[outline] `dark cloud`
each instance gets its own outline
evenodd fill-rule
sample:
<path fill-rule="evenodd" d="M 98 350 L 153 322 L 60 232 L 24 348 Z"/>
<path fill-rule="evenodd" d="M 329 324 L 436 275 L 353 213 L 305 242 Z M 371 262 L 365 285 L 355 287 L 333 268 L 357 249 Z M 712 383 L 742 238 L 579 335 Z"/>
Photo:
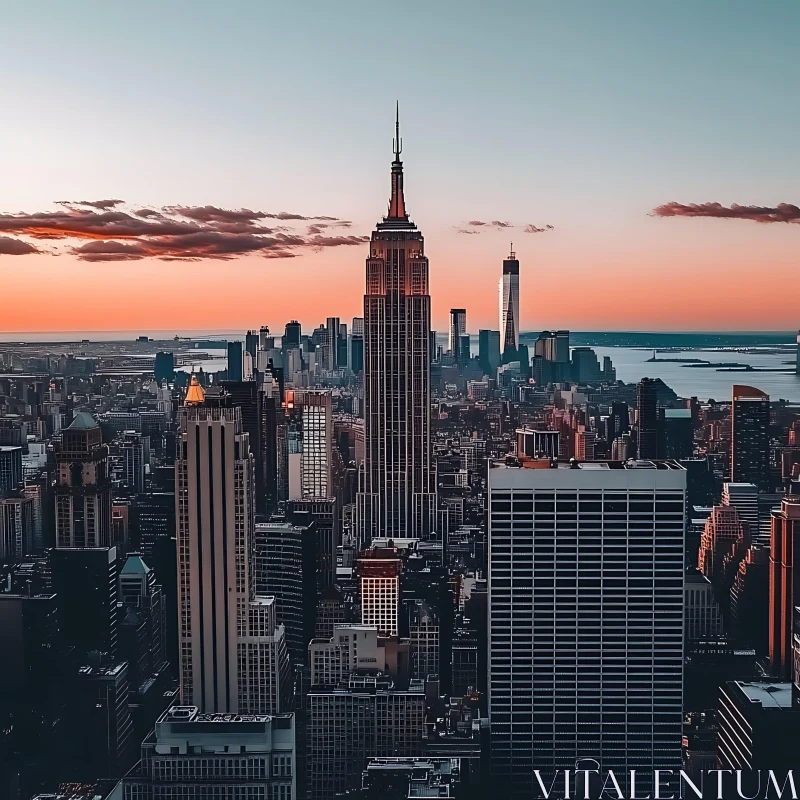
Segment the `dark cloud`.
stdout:
<path fill-rule="evenodd" d="M 169 260 L 232 259 L 252 252 L 272 258 L 288 258 L 297 255 L 297 250 L 358 245 L 369 240 L 365 236 L 324 236 L 325 228 L 351 227 L 350 221 L 331 217 L 307 217 L 286 212 L 275 214 L 243 208 L 231 210 L 215 206 L 168 206 L 158 210 L 151 208 L 124 210 L 113 207 L 123 201 L 93 201 L 77 203 L 61 203 L 63 209 L 48 212 L 0 214 L 0 232 L 11 235 L 0 239 L 5 242 L 0 253 L 22 254 L 41 251 L 16 236 L 32 237 L 36 239 L 73 242 L 70 252 L 87 261 L 130 261 L 146 258 Z M 313 220 L 303 235 L 290 226 L 269 227 L 262 222 L 273 218 L 293 222 Z"/>
<path fill-rule="evenodd" d="M 370 241 L 369 236 L 338 236 L 334 237 L 318 236 L 313 236 L 308 240 L 308 244 L 315 248 L 359 245 Z"/>
<path fill-rule="evenodd" d="M 467 224 L 470 226 L 477 227 L 484 226 L 488 224 L 489 223 L 479 220 L 470 220 Z"/>
<path fill-rule="evenodd" d="M 534 224 L 527 224 L 523 230 L 524 233 L 540 233 L 550 231 L 554 229 L 553 225 L 548 224 L 543 227 L 539 227 Z"/>
<path fill-rule="evenodd" d="M 0 236 L 0 255 L 10 255 L 14 256 L 38 253 L 42 252 L 29 243 L 22 240 L 4 236 Z"/>
<path fill-rule="evenodd" d="M 499 228 L 507 228 L 514 227 L 512 223 L 504 221 L 497 220 L 493 220 L 491 223 L 492 226 Z"/>
<path fill-rule="evenodd" d="M 105 199 L 107 200 L 85 201 L 87 200 L 77 201 L 56 201 L 56 205 L 63 205 L 68 207 L 73 206 L 82 206 L 89 207 L 100 210 L 108 210 L 124 203 L 124 201 L 119 199 Z"/>
<path fill-rule="evenodd" d="M 800 223 L 800 207 L 792 204 L 781 203 L 774 207 L 744 206 L 733 204 L 728 207 L 716 202 L 710 202 L 698 204 L 684 204 L 676 202 L 670 202 L 657 207 L 651 212 L 651 216 L 664 217 L 682 216 L 687 217 L 706 217 L 726 219 L 741 219 L 755 221 L 761 223 Z"/>
<path fill-rule="evenodd" d="M 477 230 L 473 230 L 465 228 L 459 228 L 458 226 L 454 226 L 459 233 L 464 234 L 470 235 L 474 234 L 478 234 L 481 232 Z"/>
<path fill-rule="evenodd" d="M 176 214 L 200 222 L 208 223 L 213 222 L 254 222 L 270 216 L 264 212 L 254 211 L 244 208 L 237 210 L 230 210 L 208 205 L 200 207 L 170 206 L 163 209 L 167 213 Z"/>

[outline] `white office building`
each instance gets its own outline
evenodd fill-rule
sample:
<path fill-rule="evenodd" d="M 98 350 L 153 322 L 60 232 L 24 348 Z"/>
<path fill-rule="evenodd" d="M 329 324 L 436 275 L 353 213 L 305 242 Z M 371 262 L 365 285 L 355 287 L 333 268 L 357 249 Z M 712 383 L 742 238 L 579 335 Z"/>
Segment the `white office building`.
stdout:
<path fill-rule="evenodd" d="M 155 724 L 155 728 L 142 743 L 140 764 L 123 780 L 125 800 L 197 800 L 201 798 L 248 798 L 254 800 L 296 800 L 296 759 L 294 714 L 275 715 L 203 714 L 194 706 L 176 706 L 166 710 Z"/>
<path fill-rule="evenodd" d="M 685 471 L 677 462 L 561 463 L 551 469 L 497 468 L 489 469 L 489 575 L 488 586 L 489 702 L 492 765 L 495 781 L 518 784 L 521 791 L 532 778 L 532 770 L 574 769 L 578 758 L 596 759 L 604 771 L 681 767 Z"/>

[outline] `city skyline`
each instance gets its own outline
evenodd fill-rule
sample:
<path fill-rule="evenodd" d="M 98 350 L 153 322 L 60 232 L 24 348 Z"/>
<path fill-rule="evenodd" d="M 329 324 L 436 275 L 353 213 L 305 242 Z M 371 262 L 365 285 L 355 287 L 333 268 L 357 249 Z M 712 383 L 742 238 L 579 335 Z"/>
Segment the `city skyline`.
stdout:
<path fill-rule="evenodd" d="M 199 3 L 188 31 L 178 8 L 158 10 L 164 41 L 143 46 L 135 35 L 148 18 L 146 2 L 137 16 L 120 9 L 68 15 L 52 3 L 49 20 L 68 36 L 55 37 L 25 8 L 9 10 L 3 50 L 15 80 L 2 90 L 5 105 L 16 110 L 14 122 L 0 133 L 0 143 L 11 153 L 0 217 L 0 271 L 10 296 L 25 296 L 32 272 L 38 274 L 37 315 L 23 302 L 7 307 L 3 327 L 10 331 L 238 329 L 289 311 L 307 328 L 334 311 L 344 320 L 359 315 L 363 252 L 376 207 L 385 198 L 384 171 L 394 99 L 400 99 L 416 223 L 425 227 L 431 259 L 432 327 L 443 331 L 451 307 L 467 307 L 472 330 L 496 328 L 498 272 L 512 240 L 520 261 L 520 330 L 790 330 L 798 325 L 790 294 L 774 288 L 793 279 L 797 210 L 790 144 L 794 115 L 786 110 L 792 30 L 800 12 L 794 4 L 779 2 L 764 10 L 741 4 L 673 4 L 670 10 L 627 6 L 560 8 L 506 4 L 493 17 L 477 11 L 454 36 L 445 6 L 425 19 L 404 69 L 362 70 L 362 60 L 379 54 L 371 42 L 389 14 L 380 8 L 347 16 L 284 8 L 269 16 L 255 4 L 238 3 L 241 14 L 218 18 L 215 8 Z M 119 231 L 88 231 L 74 219 L 108 212 L 152 223 L 157 215 L 201 228 L 192 243 Z M 234 213 L 251 209 L 276 243 L 235 242 Z M 610 59 L 602 41 L 612 25 L 619 50 Z M 52 214 L 67 214 L 66 229 L 51 230 Z M 87 36 L 93 56 L 105 69 L 89 69 Z M 55 204 L 63 198 L 84 198 L 67 206 Z M 93 113 L 101 97 L 107 113 Z M 752 280 L 766 269 L 772 280 Z"/>

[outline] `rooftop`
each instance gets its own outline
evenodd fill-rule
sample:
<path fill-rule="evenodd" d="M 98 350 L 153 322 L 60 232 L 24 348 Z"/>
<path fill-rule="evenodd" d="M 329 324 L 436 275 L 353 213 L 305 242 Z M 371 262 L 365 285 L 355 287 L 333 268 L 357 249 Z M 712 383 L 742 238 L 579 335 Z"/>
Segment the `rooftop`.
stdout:
<path fill-rule="evenodd" d="M 759 703 L 763 708 L 782 709 L 790 709 L 792 705 L 792 685 L 789 681 L 784 683 L 772 682 L 760 682 L 756 683 L 737 681 L 736 685 L 752 703 Z"/>
<path fill-rule="evenodd" d="M 87 412 L 78 412 L 74 417 L 72 422 L 68 427 L 69 430 L 87 430 L 97 428 L 98 424 L 92 415 Z"/>

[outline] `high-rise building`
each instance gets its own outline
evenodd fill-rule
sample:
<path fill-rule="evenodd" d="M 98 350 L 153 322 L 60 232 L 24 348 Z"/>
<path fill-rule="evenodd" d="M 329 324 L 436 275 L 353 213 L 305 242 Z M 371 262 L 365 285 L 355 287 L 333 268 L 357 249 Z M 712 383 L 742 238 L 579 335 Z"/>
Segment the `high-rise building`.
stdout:
<path fill-rule="evenodd" d="M 175 376 L 175 367 L 174 354 L 170 352 L 164 352 L 160 351 L 155 354 L 154 371 L 154 377 L 156 382 L 160 385 L 165 380 L 169 382 L 173 381 Z"/>
<path fill-rule="evenodd" d="M 737 483 L 751 483 L 756 485 L 760 491 L 769 493 L 771 486 L 769 435 L 770 415 L 770 400 L 768 395 L 751 386 L 734 385 L 731 415 L 732 423 L 731 481 Z"/>
<path fill-rule="evenodd" d="M 149 461 L 150 443 L 149 438 L 136 431 L 124 431 L 120 448 L 123 460 L 123 475 L 126 486 L 133 492 L 138 494 L 144 492 L 145 478 L 145 468 Z"/>
<path fill-rule="evenodd" d="M 352 321 L 351 332 L 350 368 L 355 373 L 363 372 L 364 358 L 364 321 L 363 317 L 354 317 Z"/>
<path fill-rule="evenodd" d="M 295 320 L 286 323 L 285 330 L 282 342 L 282 346 L 284 349 L 295 348 L 299 348 L 301 343 L 301 326 L 299 322 Z"/>
<path fill-rule="evenodd" d="M 479 332 L 479 363 L 481 368 L 485 374 L 491 377 L 495 377 L 497 370 L 501 363 L 500 346 L 500 332 L 486 329 L 481 329 Z"/>
<path fill-rule="evenodd" d="M 369 757 L 420 755 L 423 744 L 425 709 L 424 687 L 421 681 L 414 681 L 408 689 L 397 688 L 389 677 L 353 677 L 336 687 L 312 688 L 307 697 L 307 800 L 328 800 L 341 792 L 360 787 L 361 771 Z"/>
<path fill-rule="evenodd" d="M 651 768 L 654 763 L 669 769 L 681 766 L 683 635 L 683 557 L 686 472 L 675 462 L 573 464 L 547 469 L 494 468 L 489 470 L 489 712 L 494 779 L 520 792 L 529 790 L 534 767 L 545 772 L 574 767 L 578 758 L 596 759 L 602 769 Z"/>
<path fill-rule="evenodd" d="M 694 642 L 719 636 L 722 632 L 722 619 L 719 606 L 715 599 L 711 582 L 697 568 L 689 568 L 686 573 L 684 583 L 684 598 L 685 642 Z"/>
<path fill-rule="evenodd" d="M 159 542 L 175 536 L 175 494 L 173 490 L 168 492 L 147 492 L 137 499 L 136 509 L 137 525 L 139 533 L 139 549 L 146 561 L 150 564 Z"/>
<path fill-rule="evenodd" d="M 746 525 L 751 541 L 756 541 L 759 537 L 759 512 L 758 505 L 759 497 L 758 489 L 753 483 L 740 483 L 724 482 L 721 502 L 723 506 L 735 507 L 742 523 Z M 769 538 L 762 543 L 769 544 Z"/>
<path fill-rule="evenodd" d="M 780 772 L 797 767 L 797 742 L 800 735 L 800 714 L 792 709 L 792 683 L 729 681 L 720 686 L 719 703 L 717 713 L 718 735 L 717 766 L 722 769 L 751 771 L 772 769 L 780 782 L 787 777 Z"/>
<path fill-rule="evenodd" d="M 256 362 L 259 339 L 258 333 L 254 330 L 247 330 L 245 337 L 245 345 L 244 352 L 249 353 L 254 364 Z"/>
<path fill-rule="evenodd" d="M 316 532 L 313 526 L 309 527 L 284 522 L 256 523 L 255 581 L 258 594 L 274 597 L 276 618 L 285 629 L 286 644 L 292 664 L 304 663 L 308 642 L 314 636 L 314 617 L 316 606 Z"/>
<path fill-rule="evenodd" d="M 340 368 L 339 359 L 339 337 L 340 319 L 337 317 L 328 317 L 326 321 L 325 332 L 326 330 L 326 339 L 324 347 L 323 368 L 332 371 Z"/>
<path fill-rule="evenodd" d="M 52 588 L 56 595 L 60 613 L 64 644 L 75 647 L 78 654 L 84 656 L 92 651 L 107 653 L 112 657 L 116 654 L 118 633 L 117 603 L 118 597 L 117 577 L 119 568 L 117 549 L 113 547 L 81 548 L 56 548 L 50 551 L 50 564 L 52 579 Z"/>
<path fill-rule="evenodd" d="M 101 429 L 91 415 L 85 412 L 79 412 L 68 427 L 62 433 L 61 442 L 56 452 L 56 463 L 57 467 L 55 493 L 56 513 L 56 548 L 89 548 L 108 547 L 111 542 L 112 488 L 108 472 L 108 447 L 103 444 Z"/>
<path fill-rule="evenodd" d="M 286 518 L 295 525 L 315 529 L 315 552 L 316 564 L 314 570 L 317 586 L 317 592 L 321 593 L 334 582 L 337 562 L 337 548 L 340 543 L 340 503 L 336 498 L 308 498 L 288 501 L 286 508 Z"/>
<path fill-rule="evenodd" d="M 302 422 L 303 434 L 300 461 L 301 470 L 300 491 L 301 497 L 305 499 L 333 497 L 333 434 L 332 397 L 330 391 L 307 391 L 302 393 Z"/>
<path fill-rule="evenodd" d="M 503 261 L 503 270 L 499 285 L 500 312 L 499 316 L 501 344 L 504 360 L 508 360 L 509 356 L 515 355 L 519 345 L 519 326 L 520 322 L 519 313 L 519 263 L 513 250 L 513 244 L 509 257 Z"/>
<path fill-rule="evenodd" d="M 466 333 L 466 309 L 462 308 L 452 308 L 450 311 L 450 322 L 448 340 L 448 349 L 456 363 L 460 363 L 461 353 L 461 339 Z"/>
<path fill-rule="evenodd" d="M 158 719 L 153 730 L 142 743 L 140 764 L 124 779 L 124 800 L 154 800 L 171 797 L 198 798 L 208 797 L 251 798 L 262 800 L 296 800 L 296 772 L 297 768 L 294 714 L 265 715 L 200 713 L 197 707 L 175 706 L 166 710 Z"/>
<path fill-rule="evenodd" d="M 227 374 L 228 380 L 235 381 L 242 381 L 243 377 L 243 349 L 241 341 L 229 341 L 227 344 Z"/>
<path fill-rule="evenodd" d="M 738 509 L 734 506 L 719 505 L 714 507 L 706 522 L 701 538 L 698 557 L 698 568 L 715 586 L 722 577 L 724 557 L 730 552 L 731 545 L 740 541 L 746 548 L 750 541 L 747 525 L 743 525 Z"/>
<path fill-rule="evenodd" d="M 689 408 L 668 409 L 659 409 L 659 456 L 668 459 L 679 459 L 692 458 L 694 449 L 693 442 L 693 433 L 692 412 Z"/>
<path fill-rule="evenodd" d="M 787 494 L 783 499 L 780 509 L 772 512 L 772 531 L 770 552 L 769 603 L 769 656 L 772 673 L 786 680 L 793 678 L 792 663 L 793 641 L 797 636 L 793 627 L 794 609 L 800 605 L 800 494 Z M 795 667 L 800 670 L 800 662 Z"/>
<path fill-rule="evenodd" d="M 361 554 L 357 562 L 363 625 L 376 627 L 381 636 L 397 636 L 399 621 L 398 617 L 400 594 L 400 577 L 402 570 L 402 561 L 396 549 L 373 547 Z"/>
<path fill-rule="evenodd" d="M 35 534 L 34 527 L 34 502 L 32 498 L 23 496 L 14 496 L 5 498 L 0 497 L 0 562 L 17 560 L 34 553 Z"/>
<path fill-rule="evenodd" d="M 221 386 L 228 396 L 230 405 L 239 407 L 241 411 L 241 418 L 243 430 L 248 434 L 250 450 L 254 458 L 255 500 L 255 509 L 257 513 L 262 514 L 266 513 L 267 498 L 265 477 L 266 461 L 263 406 L 264 396 L 255 381 L 229 381 L 221 381 Z"/>
<path fill-rule="evenodd" d="M 658 424 L 656 384 L 651 378 L 643 378 L 637 386 L 637 418 L 638 440 L 638 458 L 644 460 L 657 458 L 658 453 Z"/>
<path fill-rule="evenodd" d="M 372 235 L 366 266 L 366 287 L 364 303 L 365 368 L 364 375 L 365 461 L 357 508 L 361 541 L 368 544 L 376 536 L 427 538 L 435 526 L 436 492 L 431 452 L 430 325 L 429 265 L 424 253 L 424 237 L 406 213 L 398 120 L 396 127 L 391 195 L 387 214 Z"/>
<path fill-rule="evenodd" d="M 284 629 L 276 622 L 274 600 L 256 595 L 253 571 L 254 531 L 254 467 L 247 433 L 243 432 L 240 408 L 227 406 L 224 394 L 214 405 L 205 399 L 202 390 L 193 375 L 181 414 L 176 473 L 180 671 L 181 700 L 185 704 L 195 704 L 205 712 L 248 713 L 278 713 L 284 707 L 288 666 Z"/>

